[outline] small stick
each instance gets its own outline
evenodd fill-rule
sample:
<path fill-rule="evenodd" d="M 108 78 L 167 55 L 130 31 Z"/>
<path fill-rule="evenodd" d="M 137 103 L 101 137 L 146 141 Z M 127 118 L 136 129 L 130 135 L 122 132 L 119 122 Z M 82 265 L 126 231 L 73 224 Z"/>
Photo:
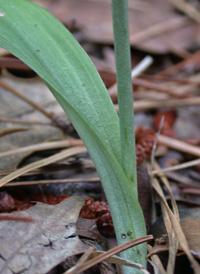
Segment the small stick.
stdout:
<path fill-rule="evenodd" d="M 200 147 L 194 146 L 195 145 L 191 145 L 183 141 L 180 141 L 176 139 L 162 135 L 159 135 L 158 138 L 158 142 L 161 144 L 173 149 L 179 150 L 179 151 L 190 154 L 200 157 Z"/>
<path fill-rule="evenodd" d="M 88 250 L 86 250 L 86 251 L 81 257 L 78 261 L 75 266 L 71 267 L 70 269 L 63 273 L 64 274 L 75 274 L 79 273 L 79 270 L 82 266 L 88 259 L 92 253 L 93 251 L 94 253 L 95 248 L 94 246 L 90 246 Z"/>
<path fill-rule="evenodd" d="M 23 147 L 15 149 L 0 153 L 0 158 L 5 157 L 16 154 L 27 152 L 43 151 L 44 150 L 61 148 L 72 147 L 80 146 L 84 146 L 82 140 L 78 139 L 67 139 L 69 140 L 64 140 L 51 142 L 47 143 L 41 143 L 33 145 Z"/>
<path fill-rule="evenodd" d="M 153 239 L 153 237 L 152 235 L 148 235 L 131 241 L 121 245 L 115 247 L 100 255 L 92 259 L 91 259 L 82 265 L 79 269 L 79 273 L 82 272 L 87 269 L 97 264 L 114 255 L 127 249 L 142 243 L 149 241 Z M 66 274 L 66 272 L 64 273 Z"/>
<path fill-rule="evenodd" d="M 182 189 L 182 193 L 188 194 L 199 195 L 200 195 L 200 189 L 196 187 L 197 188 L 193 187 L 189 187 Z"/>
<path fill-rule="evenodd" d="M 37 121 L 27 121 L 18 119 L 4 118 L 0 118 L 0 122 L 19 124 L 23 124 L 34 125 L 49 126 L 54 126 L 50 123 L 43 122 Z"/>
<path fill-rule="evenodd" d="M 183 94 L 181 94 L 177 93 L 177 91 L 173 89 L 169 89 L 159 85 L 155 83 L 152 83 L 148 81 L 140 79 L 135 79 L 133 82 L 133 86 L 137 87 L 141 87 L 152 90 L 152 89 L 158 92 L 159 92 L 170 95 L 171 96 L 178 98 L 187 98 L 190 96 Z"/>
<path fill-rule="evenodd" d="M 30 105 L 34 108 L 36 109 L 44 115 L 51 120 L 52 120 L 53 123 L 55 123 L 55 119 L 53 118 L 52 114 L 47 111 L 38 104 L 34 102 L 26 96 L 16 89 L 5 83 L 1 81 L 0 82 L 0 87 L 1 87 L 7 91 L 11 92 L 13 94 L 24 101 Z"/>
<path fill-rule="evenodd" d="M 43 171 L 40 169 L 36 169 L 36 170 L 26 173 L 28 174 L 21 175 L 24 176 L 28 176 L 41 174 Z M 17 170 L 15 169 L 11 170 L 5 171 L 0 171 L 0 178 L 2 178 L 2 177 L 7 175 Z"/>
<path fill-rule="evenodd" d="M 162 169 L 159 170 L 159 169 L 152 171 L 152 174 L 155 175 L 160 174 L 166 172 L 178 170 L 190 167 L 195 166 L 200 164 L 200 159 L 196 159 L 196 160 L 191 161 L 181 164 L 166 168 Z"/>
<path fill-rule="evenodd" d="M 199 273 L 200 271 L 200 267 L 196 260 L 195 260 L 191 254 L 189 246 L 179 222 L 178 221 L 175 215 L 174 215 L 167 202 L 161 187 L 156 178 L 154 178 L 153 185 L 153 186 L 160 198 L 166 209 L 168 214 L 173 228 L 175 232 L 177 238 L 182 249 L 183 249 L 191 263 L 195 274 Z"/>
<path fill-rule="evenodd" d="M 135 78 L 141 74 L 152 64 L 153 60 L 154 59 L 150 56 L 147 56 L 132 70 L 131 75 L 132 79 Z M 117 85 L 116 83 L 112 85 L 108 90 L 110 96 L 114 103 L 115 102 L 117 101 Z"/>
<path fill-rule="evenodd" d="M 147 258 L 149 258 L 151 256 L 151 260 L 149 260 L 150 264 L 152 264 L 152 265 L 154 269 L 154 273 L 157 274 L 167 274 L 161 261 L 158 255 L 151 255 L 152 254 L 152 249 L 153 249 L 151 245 L 148 244 L 148 249 L 149 255 L 148 253 Z"/>
<path fill-rule="evenodd" d="M 182 99 L 178 99 L 160 100 L 153 100 L 155 101 L 145 100 L 135 101 L 134 104 L 134 111 L 136 112 L 149 110 L 153 109 L 157 109 L 163 107 L 168 107 L 166 106 L 173 107 L 180 107 L 194 105 L 200 105 L 200 97 L 190 97 L 192 98 Z M 115 108 L 118 112 L 118 105 L 115 105 Z"/>
<path fill-rule="evenodd" d="M 181 0 L 168 0 L 169 2 L 179 10 L 182 12 L 183 12 L 190 18 L 199 24 L 200 24 L 200 14 L 198 10 L 194 7 L 185 1 Z"/>
<path fill-rule="evenodd" d="M 16 221 L 27 222 L 31 222 L 31 223 L 35 222 L 35 220 L 31 218 L 27 217 L 16 216 L 12 216 L 3 214 L 0 214 L 0 221 Z"/>
<path fill-rule="evenodd" d="M 14 127 L 16 128 L 9 128 L 2 130 L 0 130 L 0 137 L 14 133 L 19 132 L 26 131 L 30 129 L 28 128 L 23 127 L 21 128 Z"/>
<path fill-rule="evenodd" d="M 32 185 L 47 184 L 58 184 L 75 183 L 85 182 L 92 183 L 96 183 L 100 182 L 100 178 L 98 177 L 94 177 L 96 178 L 84 179 L 79 178 L 77 179 L 63 179 L 51 180 L 47 180 L 29 181 L 21 181 L 9 183 L 5 185 L 5 187 L 22 186 Z"/>
<path fill-rule="evenodd" d="M 140 75 L 149 68 L 152 64 L 154 60 L 153 59 L 151 56 L 147 56 L 136 66 L 135 66 L 131 73 L 132 80 L 133 79 L 137 77 Z"/>
<path fill-rule="evenodd" d="M 147 80 L 145 79 L 151 80 L 164 81 L 162 80 L 169 82 L 175 82 L 181 84 L 185 84 L 198 86 L 200 85 L 200 81 L 198 79 L 198 81 L 191 79 L 187 79 L 183 78 L 173 77 L 166 75 L 162 75 L 158 74 L 154 75 L 148 75 L 144 74 L 146 75 L 142 75 L 139 77 L 143 79 Z"/>
<path fill-rule="evenodd" d="M 171 40 L 166 36 L 162 34 L 160 36 L 162 40 L 166 43 L 167 47 L 171 50 L 171 52 L 180 57 L 183 59 L 186 59 L 192 56 L 192 54 L 187 51 L 179 45 L 178 45 Z"/>
<path fill-rule="evenodd" d="M 195 53 L 190 57 L 189 58 L 182 61 L 177 64 L 166 69 L 157 74 L 157 75 L 161 76 L 166 75 L 173 75 L 182 69 L 183 69 L 187 66 L 193 64 L 199 64 L 200 55 L 200 51 L 198 51 Z"/>
<path fill-rule="evenodd" d="M 141 43 L 161 34 L 162 34 L 173 31 L 174 30 L 182 27 L 188 25 L 189 21 L 187 18 L 186 18 L 178 17 L 180 18 L 169 19 L 171 20 L 161 23 L 160 22 L 144 30 L 137 33 L 131 35 L 130 37 L 130 41 L 131 45 L 136 45 L 140 43 Z"/>
<path fill-rule="evenodd" d="M 54 155 L 38 161 L 32 163 L 27 165 L 27 166 L 20 168 L 8 175 L 0 179 L 0 187 L 4 186 L 4 185 L 13 180 L 28 172 L 33 170 L 39 168 L 46 166 L 53 163 L 67 158 L 75 155 L 79 153 L 87 152 L 86 148 L 84 147 L 74 147 L 62 151 Z"/>

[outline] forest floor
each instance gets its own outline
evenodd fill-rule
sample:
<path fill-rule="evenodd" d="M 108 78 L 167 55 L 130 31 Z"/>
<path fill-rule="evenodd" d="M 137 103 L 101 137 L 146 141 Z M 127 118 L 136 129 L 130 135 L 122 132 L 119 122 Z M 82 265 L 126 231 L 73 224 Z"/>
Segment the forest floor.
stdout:
<path fill-rule="evenodd" d="M 0 47 L 0 186 L 2 186 L 0 193 L 0 265 L 1 273 L 55 274 L 68 273 L 121 273 L 121 265 L 126 263 L 118 257 L 112 257 L 118 250 L 109 255 L 108 250 L 116 247 L 116 242 L 112 220 L 100 180 L 93 163 L 88 154 L 81 152 L 82 142 L 66 115 L 41 79 L 29 67 Z M 133 79 L 137 164 L 139 199 L 146 221 L 147 233 L 153 235 L 154 239 L 148 243 L 148 273 L 197 273 L 200 256 L 200 72 L 200 6 L 197 1 L 153 0 L 144 1 L 129 0 L 130 37 L 132 65 L 133 69 L 143 61 L 144 67 L 142 72 Z M 91 58 L 107 88 L 116 110 L 118 108 L 110 0 L 88 0 L 37 0 L 33 1 L 47 9 L 61 21 L 73 34 Z M 62 150 L 71 147 L 81 147 L 74 156 L 59 154 Z M 61 237 L 63 230 L 63 223 L 67 229 L 66 234 Z M 96 258 L 91 264 L 92 257 Z"/>

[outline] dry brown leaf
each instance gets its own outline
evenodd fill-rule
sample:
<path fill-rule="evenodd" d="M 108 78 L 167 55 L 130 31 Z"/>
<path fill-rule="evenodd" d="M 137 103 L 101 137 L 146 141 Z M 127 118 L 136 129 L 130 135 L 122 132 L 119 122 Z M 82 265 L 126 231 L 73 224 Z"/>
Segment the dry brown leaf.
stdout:
<path fill-rule="evenodd" d="M 198 25 L 179 14 L 175 12 L 172 6 L 164 0 L 159 0 L 139 1 L 133 1 L 129 1 L 129 14 L 130 36 L 130 41 L 132 45 L 142 50 L 154 53 L 168 53 L 174 48 L 186 49 L 193 43 L 199 41 Z M 84 38 L 94 42 L 102 43 L 113 44 L 112 18 L 110 1 L 72 0 L 59 0 L 46 7 L 60 20 L 70 28 L 74 26 L 81 29 Z"/>
<path fill-rule="evenodd" d="M 39 274 L 46 273 L 70 256 L 82 253 L 89 247 L 82 243 L 76 234 L 76 222 L 81 208 L 84 203 L 84 199 L 77 197 L 71 197 L 56 205 L 49 205 L 42 203 L 38 203 L 31 208 L 25 211 L 17 212 L 10 214 L 12 216 L 28 217 L 34 219 L 36 223 L 31 223 L 8 221 L 0 221 L 0 253 L 1 257 L 0 264 L 0 271 L 2 274 L 9 273 Z"/>
<path fill-rule="evenodd" d="M 100 242 L 104 242 L 104 244 L 106 244 L 106 240 L 105 239 L 99 232 L 97 228 L 96 221 L 94 219 L 90 220 L 90 219 L 79 218 L 76 225 L 77 231 L 77 235 Z"/>

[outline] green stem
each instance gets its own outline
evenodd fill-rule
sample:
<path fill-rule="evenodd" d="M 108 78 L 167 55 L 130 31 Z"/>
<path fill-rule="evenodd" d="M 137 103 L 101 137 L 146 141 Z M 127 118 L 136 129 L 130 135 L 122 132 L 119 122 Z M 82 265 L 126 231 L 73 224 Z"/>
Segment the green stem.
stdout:
<path fill-rule="evenodd" d="M 129 186 L 123 186 L 127 189 L 125 195 L 122 195 L 121 204 L 124 204 L 125 209 L 123 213 L 119 206 L 117 215 L 124 216 L 123 228 L 129 227 L 131 232 L 133 232 L 132 237 L 144 236 L 146 234 L 146 230 L 143 215 L 137 197 L 137 176 L 136 165 L 135 142 L 134 123 L 133 100 L 130 53 L 129 31 L 128 20 L 128 5 L 127 0 L 112 0 L 112 13 L 113 19 L 114 41 L 115 54 L 117 77 L 118 99 L 119 108 L 121 153 L 121 165 L 129 181 Z M 146 244 L 127 250 L 120 255 L 124 258 L 146 266 Z M 112 212 L 118 243 L 123 243 L 123 241 L 120 237 L 120 229 L 118 229 L 120 225 L 120 217 L 116 215 L 116 207 Z M 143 273 L 139 270 L 128 267 L 123 267 L 124 274 L 133 273 Z M 112 204 L 113 200 L 109 203 Z M 130 240 L 130 238 L 125 240 Z"/>
<path fill-rule="evenodd" d="M 118 101 L 119 107 L 120 129 L 121 151 L 121 163 L 125 173 L 129 179 L 133 186 L 137 193 L 136 159 L 135 154 L 135 142 L 134 123 L 133 100 L 132 82 L 131 75 L 130 47 L 129 38 L 128 13 L 128 9 L 127 0 L 112 0 L 113 29 L 114 31 L 114 42 L 115 54 L 117 77 Z"/>

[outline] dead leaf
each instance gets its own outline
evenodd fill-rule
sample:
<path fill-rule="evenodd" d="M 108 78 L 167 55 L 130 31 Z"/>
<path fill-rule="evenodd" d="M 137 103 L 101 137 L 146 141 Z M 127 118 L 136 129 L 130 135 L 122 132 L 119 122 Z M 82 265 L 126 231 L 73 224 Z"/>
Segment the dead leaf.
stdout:
<path fill-rule="evenodd" d="M 93 219 L 89 219 L 79 218 L 76 225 L 77 231 L 77 235 L 100 242 L 104 242 L 105 246 L 106 245 L 106 241 L 104 237 L 100 234 L 97 228 L 96 222 L 97 221 Z"/>
<path fill-rule="evenodd" d="M 135 1 L 129 1 L 129 17 L 130 39 L 131 45 L 142 50 L 154 53 L 165 54 L 171 51 L 174 47 L 183 49 L 187 49 L 192 44 L 199 41 L 199 30 L 197 24 L 189 20 L 180 14 L 176 13 L 171 5 L 167 1 L 163 0 Z M 50 12 L 70 28 L 73 26 L 80 29 L 84 38 L 91 41 L 101 43 L 113 44 L 112 16 L 111 9 L 111 1 L 71 0 L 60 0 L 45 6 Z"/>
<path fill-rule="evenodd" d="M 7 221 L 0 221 L 0 239 L 1 237 L 0 248 L 1 255 L 0 264 L 0 273 L 4 274 L 11 273 L 38 274 L 46 273 L 70 256 L 82 253 L 87 249 L 87 245 L 82 243 L 76 234 L 76 224 L 80 209 L 84 203 L 84 199 L 77 197 L 71 197 L 56 205 L 49 205 L 42 203 L 38 203 L 31 208 L 25 211 L 17 212 L 10 214 L 12 216 L 29 217 L 35 220 L 35 223 L 31 223 Z"/>
<path fill-rule="evenodd" d="M 51 111 L 58 113 L 63 113 L 60 107 L 56 102 L 54 98 L 45 85 L 38 77 L 31 79 L 24 79 L 17 77 L 15 77 L 8 73 L 4 74 L 0 79 L 12 87 L 14 87 L 40 105 L 42 101 L 42 106 Z M 0 149 L 1 152 L 9 150 L 18 148 L 19 147 L 31 145 L 46 141 L 60 138 L 63 136 L 61 131 L 57 128 L 50 126 L 31 125 L 28 131 L 18 132 L 5 136 L 1 138 Z M 0 107 L 0 116 L 3 118 L 11 118 L 24 120 L 29 121 L 35 121 L 48 122 L 48 119 L 38 111 L 12 94 L 1 88 L 0 89 L 1 94 Z M 24 157 L 30 154 L 30 152 L 27 153 L 19 154 L 13 156 L 5 157 L 2 159 L 0 159 L 0 170 L 15 169 Z M 5 122 L 0 122 L 0 131 L 1 129 L 5 130 L 11 127 L 12 124 Z M 16 128 L 20 127 L 16 123 Z"/>

